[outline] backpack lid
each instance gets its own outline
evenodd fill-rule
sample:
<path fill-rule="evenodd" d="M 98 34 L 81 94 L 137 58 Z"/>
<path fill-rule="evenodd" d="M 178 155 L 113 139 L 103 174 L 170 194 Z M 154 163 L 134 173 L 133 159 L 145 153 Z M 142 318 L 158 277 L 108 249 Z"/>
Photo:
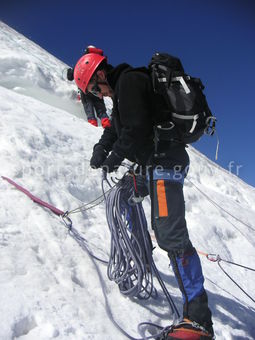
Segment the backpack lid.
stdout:
<path fill-rule="evenodd" d="M 153 68 L 155 64 L 156 65 L 163 65 L 178 72 L 184 72 L 184 69 L 181 62 L 179 58 L 173 56 L 166 53 L 162 53 L 156 52 L 152 57 L 149 66 L 149 68 Z"/>

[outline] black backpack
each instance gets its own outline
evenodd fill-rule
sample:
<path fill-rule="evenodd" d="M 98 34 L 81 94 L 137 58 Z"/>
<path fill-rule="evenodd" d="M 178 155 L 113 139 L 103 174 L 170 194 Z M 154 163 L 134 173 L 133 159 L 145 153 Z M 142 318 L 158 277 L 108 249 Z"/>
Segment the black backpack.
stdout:
<path fill-rule="evenodd" d="M 154 92 L 163 96 L 169 110 L 169 120 L 156 126 L 157 134 L 163 136 L 163 139 L 167 139 L 167 135 L 171 136 L 171 129 L 175 130 L 175 137 L 177 129 L 177 139 L 181 142 L 187 144 L 195 142 L 204 134 L 214 135 L 216 119 L 212 114 L 208 106 L 206 98 L 203 92 L 204 87 L 200 79 L 191 77 L 185 73 L 180 60 L 177 58 L 165 53 L 156 53 L 152 58 L 149 66 L 149 70 L 152 80 Z"/>

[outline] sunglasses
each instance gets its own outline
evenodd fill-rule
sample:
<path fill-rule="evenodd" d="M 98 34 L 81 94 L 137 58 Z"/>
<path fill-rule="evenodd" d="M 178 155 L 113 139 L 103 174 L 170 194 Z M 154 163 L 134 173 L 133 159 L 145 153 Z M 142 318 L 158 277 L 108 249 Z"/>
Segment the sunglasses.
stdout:
<path fill-rule="evenodd" d="M 95 96 L 99 96 L 100 93 L 101 95 L 101 88 L 99 87 L 97 81 L 93 86 L 89 92 L 93 94 Z"/>
<path fill-rule="evenodd" d="M 87 93 L 89 92 L 93 94 L 93 95 L 98 97 L 101 93 L 101 88 L 97 85 L 100 84 L 105 84 L 105 82 L 102 82 L 98 81 L 98 77 L 97 76 L 93 76 L 90 81 L 89 84 L 92 85 L 91 89 L 86 91 L 88 92 Z"/>

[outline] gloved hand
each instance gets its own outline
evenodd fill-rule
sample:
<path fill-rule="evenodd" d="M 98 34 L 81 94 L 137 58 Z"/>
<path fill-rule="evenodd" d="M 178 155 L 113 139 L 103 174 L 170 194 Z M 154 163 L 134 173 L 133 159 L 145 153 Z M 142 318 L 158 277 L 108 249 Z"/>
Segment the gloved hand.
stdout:
<path fill-rule="evenodd" d="M 140 175 L 136 175 L 135 178 L 135 180 L 137 192 L 141 197 L 146 197 L 149 193 L 147 181 L 146 176 Z"/>
<path fill-rule="evenodd" d="M 90 166 L 95 169 L 99 168 L 104 162 L 108 154 L 107 152 L 101 144 L 96 144 L 94 147 L 92 156 L 90 160 Z"/>
<path fill-rule="evenodd" d="M 69 81 L 73 81 L 74 79 L 74 69 L 72 68 L 68 68 L 67 71 L 67 78 Z"/>
<path fill-rule="evenodd" d="M 117 170 L 123 160 L 123 158 L 118 155 L 113 151 L 109 156 L 104 162 L 102 166 L 102 169 L 108 173 L 110 173 Z"/>

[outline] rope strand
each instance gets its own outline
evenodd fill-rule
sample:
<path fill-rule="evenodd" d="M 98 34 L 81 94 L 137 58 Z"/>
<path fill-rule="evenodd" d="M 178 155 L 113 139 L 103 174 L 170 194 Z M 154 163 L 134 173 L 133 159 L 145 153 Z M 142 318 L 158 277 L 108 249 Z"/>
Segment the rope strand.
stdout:
<path fill-rule="evenodd" d="M 255 272 L 255 269 L 242 265 L 229 261 L 221 259 L 220 260 L 222 261 L 233 265 L 241 267 L 248 270 L 253 271 Z"/>
<path fill-rule="evenodd" d="M 104 193 L 93 200 L 78 207 L 74 209 L 67 212 L 67 215 L 72 215 L 70 214 L 78 213 L 80 212 L 89 210 L 93 208 L 102 203 L 105 199 L 105 194 L 109 193 L 113 188 L 115 185 L 108 190 Z M 90 205 L 92 205 L 91 207 L 87 207 Z M 96 201 L 101 200 L 98 202 Z M 96 202 L 98 203 L 95 203 Z M 93 204 L 94 203 L 96 204 Z"/>
<path fill-rule="evenodd" d="M 222 207 L 217 203 L 213 200 L 206 194 L 200 189 L 188 178 L 186 178 L 202 195 L 206 197 L 208 201 L 209 201 L 217 208 L 222 211 L 223 211 L 230 216 L 250 229 L 254 231 L 255 231 L 255 228 L 244 222 L 240 219 L 235 216 Z"/>
<path fill-rule="evenodd" d="M 241 286 L 226 272 L 220 264 L 220 260 L 216 261 L 218 262 L 218 265 L 220 268 L 224 273 L 238 288 L 249 298 L 255 303 L 255 301 Z"/>
<path fill-rule="evenodd" d="M 249 298 L 255 303 L 255 300 L 238 284 L 224 269 L 220 264 L 220 262 L 224 262 L 233 265 L 243 268 L 247 270 L 254 271 L 255 273 L 255 269 L 242 265 L 235 263 L 234 262 L 222 259 L 219 255 L 213 254 L 208 254 L 198 250 L 196 251 L 201 255 L 205 256 L 209 261 L 213 262 L 217 262 L 220 268 L 224 273 L 240 290 Z"/>

